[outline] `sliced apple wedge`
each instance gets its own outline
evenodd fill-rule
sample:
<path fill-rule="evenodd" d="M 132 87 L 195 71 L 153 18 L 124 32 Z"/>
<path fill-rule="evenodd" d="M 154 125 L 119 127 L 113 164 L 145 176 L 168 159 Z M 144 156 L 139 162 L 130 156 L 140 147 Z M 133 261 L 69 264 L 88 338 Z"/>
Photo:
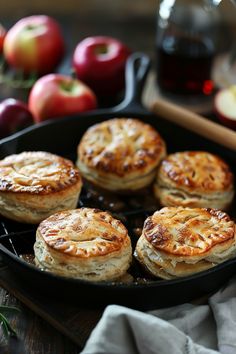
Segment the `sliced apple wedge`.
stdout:
<path fill-rule="evenodd" d="M 233 85 L 228 88 L 223 89 L 218 92 L 215 97 L 214 108 L 215 108 L 215 112 L 220 121 L 227 126 L 235 130 L 236 130 L 236 85 Z"/>

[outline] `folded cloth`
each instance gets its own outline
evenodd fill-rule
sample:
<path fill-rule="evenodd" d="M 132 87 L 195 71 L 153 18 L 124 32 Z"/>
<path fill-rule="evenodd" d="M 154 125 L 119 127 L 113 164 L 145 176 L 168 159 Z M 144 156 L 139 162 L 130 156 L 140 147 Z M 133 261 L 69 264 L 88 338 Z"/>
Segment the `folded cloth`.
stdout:
<path fill-rule="evenodd" d="M 144 313 L 121 306 L 111 305 L 106 308 L 101 319 L 91 334 L 81 354 L 173 354 L 236 354 L 236 277 L 234 277 L 225 287 L 219 290 L 216 294 L 209 298 L 207 305 L 201 305 L 185 304 L 173 307 L 152 311 L 148 313 Z"/>

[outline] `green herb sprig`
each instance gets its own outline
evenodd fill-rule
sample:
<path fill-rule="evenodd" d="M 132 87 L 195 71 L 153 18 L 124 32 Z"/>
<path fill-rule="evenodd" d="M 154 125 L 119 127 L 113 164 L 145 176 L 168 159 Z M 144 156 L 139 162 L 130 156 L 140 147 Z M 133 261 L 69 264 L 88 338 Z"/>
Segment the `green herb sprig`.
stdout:
<path fill-rule="evenodd" d="M 9 70 L 5 61 L 4 57 L 0 57 L 0 84 L 4 84 L 11 88 L 15 89 L 19 88 L 24 89 L 30 89 L 36 81 L 38 79 L 38 75 L 34 72 L 30 73 L 26 78 L 22 70 L 16 69 L 18 70 Z"/>
<path fill-rule="evenodd" d="M 17 337 L 17 333 L 16 332 L 11 326 L 6 316 L 16 314 L 17 314 L 21 311 L 18 309 L 19 308 L 2 305 L 1 307 L 0 305 L 0 324 L 3 331 L 3 333 L 6 339 L 7 339 L 10 337 Z"/>

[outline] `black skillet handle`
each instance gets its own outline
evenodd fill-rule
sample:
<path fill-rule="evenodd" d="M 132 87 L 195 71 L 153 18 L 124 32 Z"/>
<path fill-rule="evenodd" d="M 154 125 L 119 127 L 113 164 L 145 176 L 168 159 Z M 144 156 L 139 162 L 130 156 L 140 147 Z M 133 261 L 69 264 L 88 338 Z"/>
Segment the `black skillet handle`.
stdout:
<path fill-rule="evenodd" d="M 126 64 L 125 76 L 126 86 L 125 97 L 122 103 L 112 109 L 117 112 L 128 113 L 132 112 L 133 113 L 141 113 L 146 112 L 145 108 L 142 106 L 141 99 L 144 85 L 151 65 L 151 61 L 149 57 L 144 53 L 136 52 L 129 57 Z"/>

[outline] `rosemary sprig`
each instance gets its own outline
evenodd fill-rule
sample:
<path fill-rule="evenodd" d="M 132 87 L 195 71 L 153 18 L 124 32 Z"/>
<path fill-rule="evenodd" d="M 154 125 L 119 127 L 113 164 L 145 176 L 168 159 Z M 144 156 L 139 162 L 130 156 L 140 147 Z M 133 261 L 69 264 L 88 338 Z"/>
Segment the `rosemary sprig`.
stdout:
<path fill-rule="evenodd" d="M 17 335 L 15 331 L 11 326 L 8 320 L 5 315 L 9 315 L 19 313 L 20 311 L 20 310 L 14 307 L 6 306 L 0 306 L 0 324 L 2 328 L 5 338 L 7 339 L 10 337 L 17 337 Z"/>

